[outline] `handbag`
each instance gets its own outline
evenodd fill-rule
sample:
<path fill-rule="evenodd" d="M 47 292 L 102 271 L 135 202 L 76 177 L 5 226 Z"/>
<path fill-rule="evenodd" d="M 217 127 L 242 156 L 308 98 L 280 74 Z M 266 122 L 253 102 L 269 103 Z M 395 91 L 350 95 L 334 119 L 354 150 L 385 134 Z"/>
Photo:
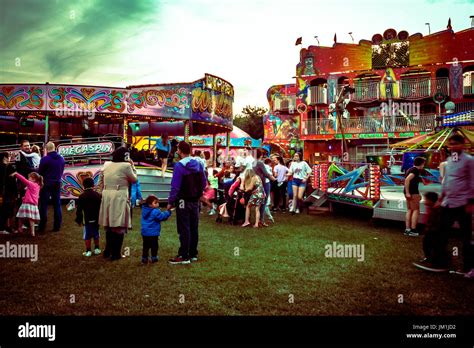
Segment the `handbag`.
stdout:
<path fill-rule="evenodd" d="M 227 209 L 226 203 L 224 203 L 219 206 L 219 213 L 222 217 L 226 218 L 230 217 L 229 216 Z"/>

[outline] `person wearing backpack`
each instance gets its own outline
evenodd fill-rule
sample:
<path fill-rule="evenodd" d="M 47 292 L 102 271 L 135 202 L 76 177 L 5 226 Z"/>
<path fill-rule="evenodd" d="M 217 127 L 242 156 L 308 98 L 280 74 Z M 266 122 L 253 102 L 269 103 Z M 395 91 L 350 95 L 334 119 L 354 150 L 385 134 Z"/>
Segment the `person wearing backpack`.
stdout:
<path fill-rule="evenodd" d="M 177 256 L 169 260 L 169 264 L 187 264 L 198 261 L 198 244 L 199 206 L 199 202 L 207 183 L 203 165 L 198 159 L 190 157 L 191 149 L 190 144 L 182 140 L 178 145 L 177 152 L 181 160 L 174 166 L 170 193 L 168 199 L 168 211 L 175 207 L 176 213 L 177 228 L 180 242 L 180 246 Z"/>

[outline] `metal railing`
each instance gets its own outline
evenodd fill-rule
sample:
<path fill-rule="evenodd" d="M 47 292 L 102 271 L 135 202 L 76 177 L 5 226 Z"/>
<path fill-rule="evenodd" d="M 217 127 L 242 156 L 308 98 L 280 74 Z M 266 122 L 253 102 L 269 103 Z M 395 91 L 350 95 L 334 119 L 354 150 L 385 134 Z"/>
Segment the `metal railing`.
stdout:
<path fill-rule="evenodd" d="M 295 109 L 296 101 L 296 96 L 290 96 L 286 97 L 276 97 L 274 98 L 274 102 L 273 111 L 286 111 L 293 110 Z"/>
<path fill-rule="evenodd" d="M 429 131 L 434 130 L 436 125 L 435 120 L 436 115 L 423 115 L 421 116 L 410 116 L 406 117 L 400 116 L 370 117 L 357 117 L 346 119 L 342 119 L 342 123 L 345 133 L 358 134 L 365 134 L 391 132 L 404 132 Z M 316 135 L 341 134 L 341 130 L 332 119 L 311 119 L 302 121 L 302 127 L 303 135 Z"/>
<path fill-rule="evenodd" d="M 352 86 L 356 91 L 350 96 L 350 100 L 354 102 L 368 102 L 377 100 L 400 99 L 421 99 L 431 97 L 439 92 L 449 97 L 449 79 L 445 77 L 440 78 L 403 78 L 395 82 L 387 82 L 374 80 L 362 81 L 354 81 Z M 343 86 L 339 84 L 335 92 L 339 92 Z"/>
<path fill-rule="evenodd" d="M 317 86 L 313 86 L 309 88 L 308 96 L 310 105 L 322 104 L 326 104 L 328 103 L 327 92 L 327 88 L 325 87 Z"/>
<path fill-rule="evenodd" d="M 441 93 L 446 96 L 449 96 L 449 78 L 410 78 L 408 79 L 402 79 L 398 81 L 400 88 L 400 97 L 406 99 L 417 99 L 431 97 L 437 93 Z"/>
<path fill-rule="evenodd" d="M 455 108 L 454 112 L 458 113 L 456 112 L 470 111 L 474 110 L 474 102 L 461 102 L 455 104 Z"/>
<path fill-rule="evenodd" d="M 469 86 L 469 85 L 467 86 L 463 86 L 463 95 L 470 95 L 474 94 L 474 85 Z"/>
<path fill-rule="evenodd" d="M 355 89 L 354 93 L 350 95 L 351 101 L 359 102 L 364 101 L 364 102 L 376 100 L 380 99 L 380 82 L 376 81 L 359 81 L 354 83 L 353 88 Z"/>

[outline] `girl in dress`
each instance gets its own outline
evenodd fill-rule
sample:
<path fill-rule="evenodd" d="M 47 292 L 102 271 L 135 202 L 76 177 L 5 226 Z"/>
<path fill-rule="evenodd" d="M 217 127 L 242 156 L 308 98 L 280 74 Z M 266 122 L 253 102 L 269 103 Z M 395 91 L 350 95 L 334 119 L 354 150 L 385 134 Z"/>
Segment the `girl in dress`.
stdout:
<path fill-rule="evenodd" d="M 256 214 L 256 220 L 253 228 L 258 228 L 260 219 L 260 206 L 265 203 L 265 194 L 264 190 L 263 185 L 260 178 L 253 169 L 246 169 L 244 173 L 244 179 L 241 184 L 241 188 L 245 193 L 245 197 L 249 197 L 246 208 L 245 221 L 242 227 L 246 227 L 250 225 L 250 218 L 251 208 L 255 206 Z"/>
<path fill-rule="evenodd" d="M 18 225 L 21 231 L 23 224 L 23 220 L 25 219 L 29 221 L 29 225 L 31 236 L 35 236 L 34 224 L 40 220 L 40 216 L 38 207 L 39 195 L 40 190 L 43 185 L 43 177 L 37 173 L 33 172 L 29 174 L 27 179 L 20 174 L 15 172 L 10 175 L 15 176 L 20 182 L 26 186 L 26 191 L 21 205 L 16 216 L 18 219 Z"/>

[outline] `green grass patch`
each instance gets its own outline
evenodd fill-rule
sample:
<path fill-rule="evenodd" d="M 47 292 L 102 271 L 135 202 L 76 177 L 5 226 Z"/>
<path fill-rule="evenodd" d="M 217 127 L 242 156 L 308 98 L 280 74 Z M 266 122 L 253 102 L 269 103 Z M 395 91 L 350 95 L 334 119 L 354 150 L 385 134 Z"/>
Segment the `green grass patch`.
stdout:
<path fill-rule="evenodd" d="M 276 223 L 273 227 L 256 229 L 215 223 L 215 218 L 202 214 L 200 226 L 200 262 L 184 266 L 167 264 L 167 259 L 175 255 L 178 248 L 175 216 L 163 223 L 159 251 L 160 261 L 156 264 L 144 266 L 140 263 L 142 243 L 139 228 L 140 209 L 136 209 L 134 215 L 134 229 L 125 236 L 124 247 L 129 248 L 130 257 L 112 263 L 98 255 L 85 259 L 82 231 L 73 221 L 73 213 L 64 210 L 64 224 L 61 233 L 47 233 L 33 238 L 26 236 L 0 236 L 0 243 L 38 243 L 39 257 L 37 262 L 19 259 L 0 259 L 0 274 L 3 284 L 0 288 L 0 314 L 5 315 L 337 315 L 472 315 L 474 311 L 474 282 L 459 276 L 427 273 L 414 268 L 411 263 L 422 257 L 421 238 L 410 238 L 402 234 L 403 226 L 388 224 L 384 227 L 374 227 L 365 219 L 328 214 L 304 215 L 275 214 Z M 365 249 L 364 263 L 355 259 L 325 258 L 325 245 L 335 242 L 342 244 L 363 244 Z"/>

